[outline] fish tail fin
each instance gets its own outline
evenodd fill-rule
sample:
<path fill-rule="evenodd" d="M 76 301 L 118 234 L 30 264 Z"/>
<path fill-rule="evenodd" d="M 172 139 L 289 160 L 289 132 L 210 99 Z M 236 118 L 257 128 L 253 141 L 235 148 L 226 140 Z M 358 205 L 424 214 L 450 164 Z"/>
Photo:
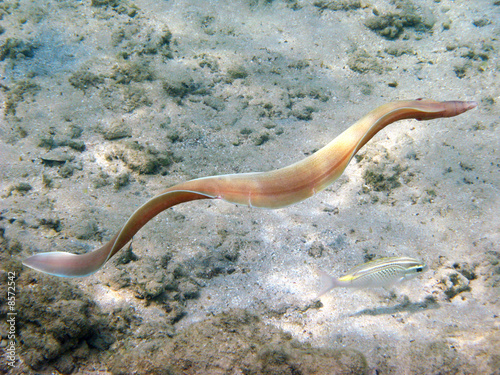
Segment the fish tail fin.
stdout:
<path fill-rule="evenodd" d="M 316 297 L 316 299 L 320 297 L 332 289 L 336 287 L 341 286 L 337 279 L 336 278 L 331 276 L 327 273 L 320 269 L 316 269 L 316 273 L 320 276 L 320 282 L 321 288 L 319 292 Z"/>

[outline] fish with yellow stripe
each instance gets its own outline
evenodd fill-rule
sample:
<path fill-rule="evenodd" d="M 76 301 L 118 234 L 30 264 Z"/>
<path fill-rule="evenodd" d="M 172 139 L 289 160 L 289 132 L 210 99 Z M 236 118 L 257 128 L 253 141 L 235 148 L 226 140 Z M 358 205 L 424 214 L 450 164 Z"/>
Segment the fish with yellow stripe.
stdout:
<path fill-rule="evenodd" d="M 318 297 L 337 287 L 351 287 L 355 288 L 378 287 L 387 287 L 412 278 L 426 271 L 428 266 L 422 261 L 408 257 L 384 257 L 364 263 L 353 268 L 345 275 L 338 278 L 333 277 L 320 270 L 319 271 L 321 278 L 322 289 L 318 295 Z"/>

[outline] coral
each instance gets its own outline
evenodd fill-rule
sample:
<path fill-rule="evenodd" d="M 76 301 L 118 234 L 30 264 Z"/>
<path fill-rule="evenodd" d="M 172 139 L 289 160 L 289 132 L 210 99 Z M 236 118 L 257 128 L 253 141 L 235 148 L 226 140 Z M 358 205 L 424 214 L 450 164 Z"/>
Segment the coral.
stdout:
<path fill-rule="evenodd" d="M 132 81 L 136 82 L 153 81 L 155 78 L 154 73 L 150 67 L 147 60 L 140 60 L 130 62 L 126 61 L 122 61 L 114 67 L 111 77 L 116 83 L 123 84 L 128 84 Z"/>
<path fill-rule="evenodd" d="M 17 340 L 20 345 L 20 355 L 25 365 L 35 370 L 40 371 L 51 365 L 63 373 L 71 373 L 77 366 L 81 358 L 78 358 L 77 353 L 81 348 L 86 347 L 94 351 L 107 350 L 116 339 L 107 326 L 105 317 L 86 295 L 73 285 L 66 282 L 48 277 L 41 277 L 31 272 L 17 272 L 16 286 L 18 290 L 16 302 L 16 316 Z M 6 294 L 2 283 L 2 306 L 6 306 L 4 299 Z M 5 311 L 3 307 L 0 314 L 5 321 Z"/>
<path fill-rule="evenodd" d="M 318 1 L 314 1 L 313 5 L 317 7 L 321 10 L 344 11 L 355 10 L 363 7 L 362 0 L 336 0 L 334 1 L 320 0 Z"/>
<path fill-rule="evenodd" d="M 368 18 L 365 22 L 365 26 L 372 30 L 381 36 L 387 39 L 394 40 L 401 36 L 406 29 L 411 28 L 419 32 L 426 32 L 430 31 L 436 22 L 434 17 L 430 12 L 425 9 L 417 7 L 410 2 L 406 1 L 398 3 L 399 12 L 393 13 L 389 13 L 381 15 L 376 12 L 375 16 Z"/>
<path fill-rule="evenodd" d="M 150 174 L 158 172 L 164 172 L 175 160 L 175 159 L 172 153 L 167 151 L 160 152 L 150 146 L 143 146 L 137 142 L 129 141 L 121 141 L 112 145 L 106 155 L 106 159 L 110 161 L 118 159 L 124 163 L 130 169 L 141 174 Z"/>
<path fill-rule="evenodd" d="M 350 69 L 358 73 L 366 73 L 372 71 L 382 75 L 384 68 L 377 58 L 374 57 L 364 50 L 358 50 L 350 56 L 347 63 Z"/>
<path fill-rule="evenodd" d="M 11 88 L 10 86 L 6 93 L 6 98 L 4 110 L 5 110 L 5 115 L 16 115 L 16 109 L 19 103 L 25 101 L 33 99 L 34 95 L 40 91 L 40 86 L 35 83 L 29 79 L 17 81 Z"/>
<path fill-rule="evenodd" d="M 32 58 L 37 47 L 35 43 L 24 41 L 20 39 L 14 38 L 7 38 L 4 43 L 0 47 L 0 62 L 8 58 L 13 59 L 28 58 Z"/>
<path fill-rule="evenodd" d="M 104 77 L 100 76 L 86 70 L 82 70 L 72 74 L 69 78 L 69 81 L 72 86 L 83 91 L 85 91 L 93 87 L 98 87 L 99 85 L 104 83 Z"/>
<path fill-rule="evenodd" d="M 149 343 L 147 354 L 143 347 L 129 348 L 124 347 L 116 352 L 110 364 L 110 369 L 113 374 L 128 374 L 136 369 L 152 374 L 217 374 L 222 373 L 303 375 L 322 374 L 342 374 L 349 373 L 364 374 L 367 370 L 367 362 L 361 353 L 348 349 L 316 349 L 292 339 L 291 335 L 264 323 L 256 316 L 242 310 L 234 310 L 211 317 L 202 322 L 194 324 L 171 339 L 154 345 Z"/>

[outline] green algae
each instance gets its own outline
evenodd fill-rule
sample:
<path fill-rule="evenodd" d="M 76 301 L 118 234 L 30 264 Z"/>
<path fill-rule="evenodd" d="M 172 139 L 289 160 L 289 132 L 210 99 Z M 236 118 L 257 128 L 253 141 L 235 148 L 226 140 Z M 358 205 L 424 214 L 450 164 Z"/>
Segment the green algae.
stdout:
<path fill-rule="evenodd" d="M 228 83 L 232 82 L 237 79 L 243 79 L 247 77 L 248 76 L 248 72 L 245 67 L 241 65 L 238 65 L 228 69 L 227 74 L 227 81 Z"/>
<path fill-rule="evenodd" d="M 392 173 L 394 174 L 389 175 L 371 170 L 366 170 L 363 176 L 366 185 L 370 188 L 375 191 L 384 191 L 388 192 L 402 185 L 399 181 L 399 177 L 397 173 Z"/>
<path fill-rule="evenodd" d="M 163 89 L 167 95 L 171 97 L 176 103 L 181 104 L 183 99 L 189 96 L 204 96 L 210 94 L 210 89 L 205 82 L 195 77 L 188 72 L 183 72 L 176 75 L 171 75 L 168 79 L 164 80 L 162 85 Z"/>
<path fill-rule="evenodd" d="M 135 5 L 127 1 L 119 0 L 91 0 L 91 6 L 98 8 L 105 8 L 105 9 L 109 8 L 119 14 L 124 14 L 132 18 L 136 16 L 138 12 L 139 8 Z"/>
<path fill-rule="evenodd" d="M 87 70 L 82 70 L 74 73 L 70 76 L 68 80 L 71 85 L 77 89 L 84 91 L 86 91 L 91 88 L 96 87 L 104 83 L 104 79 L 101 75 L 97 75 Z"/>
<path fill-rule="evenodd" d="M 401 174 L 406 170 L 398 166 L 392 168 L 392 173 L 384 169 L 376 168 L 371 168 L 366 170 L 363 175 L 364 185 L 363 192 L 367 193 L 368 191 L 384 192 L 388 193 L 397 188 L 401 186 Z"/>
<path fill-rule="evenodd" d="M 10 115 L 15 116 L 17 108 L 20 102 L 32 100 L 35 95 L 40 91 L 41 87 L 31 79 L 25 79 L 16 82 L 6 90 L 5 111 L 5 116 Z"/>
<path fill-rule="evenodd" d="M 381 74 L 386 70 L 378 58 L 374 57 L 365 50 L 358 50 L 349 57 L 347 64 L 352 71 L 359 73 L 366 73 L 372 71 L 376 73 Z"/>
<path fill-rule="evenodd" d="M 144 30 L 132 24 L 121 25 L 117 30 L 112 33 L 112 44 L 116 47 L 120 47 L 117 57 L 123 61 L 129 60 L 134 57 L 141 57 L 145 59 L 143 63 L 147 63 L 147 59 L 152 56 L 160 56 L 169 59 L 173 58 L 173 53 L 171 46 L 173 36 L 168 26 L 164 25 L 159 29 L 148 29 Z"/>
<path fill-rule="evenodd" d="M 159 151 L 152 147 L 142 145 L 135 141 L 119 141 L 110 146 L 109 150 L 106 154 L 106 158 L 108 161 L 119 160 L 125 164 L 131 170 L 140 174 L 166 173 L 167 168 L 176 160 L 172 152 L 166 151 Z"/>
<path fill-rule="evenodd" d="M 254 143 L 256 146 L 260 146 L 269 141 L 271 138 L 269 134 L 270 133 L 263 133 L 256 137 Z"/>
<path fill-rule="evenodd" d="M 436 20 L 432 13 L 421 7 L 417 7 L 412 3 L 408 1 L 400 1 L 396 3 L 400 11 L 391 13 L 381 14 L 375 11 L 375 15 L 369 18 L 365 22 L 365 26 L 383 37 L 390 40 L 394 40 L 398 38 L 409 29 L 414 30 L 419 33 L 431 32 Z"/>
<path fill-rule="evenodd" d="M 300 105 L 294 105 L 293 109 L 291 110 L 290 114 L 300 120 L 308 121 L 312 120 L 313 116 L 312 115 L 313 113 L 318 111 L 319 110 L 315 107 L 308 105 L 302 105 L 298 104 Z"/>
<path fill-rule="evenodd" d="M 322 0 L 317 1 L 313 1 L 313 5 L 321 10 L 343 11 L 347 11 L 359 9 L 364 6 L 361 0 L 336 0 L 332 1 Z"/>
<path fill-rule="evenodd" d="M 34 43 L 16 38 L 7 38 L 0 46 L 0 62 L 8 58 L 11 59 L 21 59 L 30 58 L 34 57 L 35 50 L 37 49 L 37 45 Z"/>
<path fill-rule="evenodd" d="M 154 71 L 150 67 L 149 62 L 145 59 L 142 59 L 134 61 L 122 61 L 113 68 L 113 71 L 110 77 L 118 84 L 128 84 L 133 81 L 134 82 L 138 82 L 153 81 L 155 77 Z"/>
<path fill-rule="evenodd" d="M 492 68 L 490 65 L 490 56 L 496 52 L 492 39 L 489 41 L 484 41 L 478 45 L 470 46 L 463 46 L 451 45 L 447 46 L 447 50 L 453 51 L 461 47 L 467 49 L 459 56 L 466 60 L 455 65 L 453 69 L 458 78 L 463 78 L 470 74 L 470 71 L 476 71 L 482 73 Z"/>
<path fill-rule="evenodd" d="M 136 109 L 146 106 L 150 107 L 153 103 L 147 94 L 147 90 L 144 87 L 131 85 L 128 85 L 123 88 L 122 92 L 123 98 L 123 109 L 127 112 L 132 112 Z"/>
<path fill-rule="evenodd" d="M 121 121 L 117 120 L 110 124 L 110 126 L 103 130 L 103 135 L 104 139 L 109 140 L 116 140 L 124 138 L 128 138 L 132 137 L 132 128 L 128 125 L 122 120 Z"/>
<path fill-rule="evenodd" d="M 219 71 L 219 64 L 217 58 L 211 55 L 204 53 L 203 53 L 193 57 L 199 60 L 198 65 L 202 68 L 207 68 L 210 72 L 214 73 Z"/>

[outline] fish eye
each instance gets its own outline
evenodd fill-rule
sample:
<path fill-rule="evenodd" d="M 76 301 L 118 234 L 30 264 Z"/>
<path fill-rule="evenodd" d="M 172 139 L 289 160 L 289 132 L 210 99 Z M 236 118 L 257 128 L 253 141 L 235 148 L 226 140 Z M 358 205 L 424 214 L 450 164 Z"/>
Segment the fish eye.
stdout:
<path fill-rule="evenodd" d="M 422 272 L 423 271 L 423 267 L 421 266 L 416 268 L 416 272 Z"/>

